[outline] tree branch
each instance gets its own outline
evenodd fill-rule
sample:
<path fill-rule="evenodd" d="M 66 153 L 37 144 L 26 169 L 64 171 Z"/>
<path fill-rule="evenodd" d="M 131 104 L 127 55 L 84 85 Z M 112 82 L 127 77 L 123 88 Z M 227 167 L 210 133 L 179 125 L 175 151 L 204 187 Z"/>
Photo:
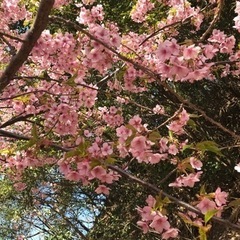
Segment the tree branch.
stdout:
<path fill-rule="evenodd" d="M 169 198 L 170 200 L 178 205 L 183 207 L 199 215 L 204 216 L 199 209 L 196 208 L 187 203 L 180 200 L 168 194 L 160 189 L 154 185 L 147 182 L 138 178 L 127 172 L 115 166 L 109 165 L 108 168 L 109 168 L 123 176 L 147 188 L 147 189 L 151 189 L 153 191 L 158 194 L 160 193 L 165 197 Z M 237 231 L 240 231 L 240 225 L 238 225 L 234 224 L 227 220 L 219 218 L 220 217 L 213 217 L 210 219 L 214 221 L 227 227 L 231 228 Z"/>
<path fill-rule="evenodd" d="M 23 140 L 27 141 L 32 139 L 31 138 L 26 136 L 14 133 L 4 130 L 0 129 L 0 136 L 5 137 L 12 138 L 18 140 Z M 71 150 L 70 148 L 66 148 L 53 143 L 51 143 L 45 147 L 51 147 L 56 150 L 61 150 L 59 151 L 67 152 Z"/>
<path fill-rule="evenodd" d="M 54 2 L 54 0 L 41 0 L 38 12 L 34 23 L 32 27 L 27 34 L 21 47 L 14 57 L 13 56 L 10 62 L 2 74 L 0 78 L 0 91 L 1 93 L 4 89 L 10 82 L 13 77 L 22 65 L 27 59 L 29 55 L 40 36 L 42 32 L 46 27 L 48 22 L 48 17 L 53 6 Z"/>
<path fill-rule="evenodd" d="M 208 34 L 209 36 L 214 28 L 215 23 L 216 24 L 219 19 L 221 15 L 222 9 L 223 11 L 224 0 L 219 0 L 218 3 L 217 8 L 216 6 L 216 11 L 214 15 L 214 17 L 212 21 L 207 29 L 201 37 L 199 41 L 200 42 L 202 42 L 206 40 L 208 36 Z"/>

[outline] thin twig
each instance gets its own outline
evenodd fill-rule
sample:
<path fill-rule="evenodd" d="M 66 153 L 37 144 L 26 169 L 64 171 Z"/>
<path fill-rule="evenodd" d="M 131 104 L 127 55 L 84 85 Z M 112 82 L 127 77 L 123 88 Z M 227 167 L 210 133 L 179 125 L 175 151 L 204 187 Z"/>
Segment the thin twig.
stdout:
<path fill-rule="evenodd" d="M 182 110 L 183 109 L 183 105 L 181 104 L 178 110 L 170 117 L 165 121 L 155 128 L 153 131 L 157 130 L 162 127 L 166 125 L 166 124 L 172 120 L 178 115 L 179 115 L 179 114 Z"/>
<path fill-rule="evenodd" d="M 143 45 L 143 44 L 151 38 L 155 36 L 161 32 L 162 31 L 166 29 L 177 25 L 181 25 L 186 23 L 193 17 L 192 15 L 186 18 L 186 19 L 171 23 L 171 24 L 166 25 L 161 28 L 157 30 L 151 34 L 141 42 L 139 46 Z"/>
<path fill-rule="evenodd" d="M 221 15 L 221 13 L 223 9 L 224 4 L 224 0 L 218 0 L 218 4 L 216 8 L 216 13 L 215 11 L 214 17 L 212 21 L 207 29 L 201 37 L 199 41 L 197 42 L 204 42 L 211 33 L 214 28 L 214 26 L 217 22 L 219 19 Z"/>
<path fill-rule="evenodd" d="M 6 36 L 8 38 L 19 41 L 20 42 L 24 42 L 26 41 L 22 39 L 9 34 L 8 33 L 0 32 L 0 36 Z"/>

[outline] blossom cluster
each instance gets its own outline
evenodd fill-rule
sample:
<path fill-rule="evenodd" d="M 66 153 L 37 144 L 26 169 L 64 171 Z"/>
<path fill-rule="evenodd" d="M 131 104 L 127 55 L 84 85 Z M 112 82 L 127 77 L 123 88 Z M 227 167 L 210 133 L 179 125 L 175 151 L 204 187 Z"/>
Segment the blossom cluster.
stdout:
<path fill-rule="evenodd" d="M 154 4 L 149 0 L 138 0 L 136 4 L 136 5 L 131 12 L 131 17 L 133 21 L 140 23 L 144 21 L 145 20 L 145 16 L 147 12 L 154 8 Z"/>
<path fill-rule="evenodd" d="M 228 193 L 224 191 L 221 191 L 221 189 L 219 186 L 214 193 L 206 194 L 208 193 L 201 194 L 199 197 L 198 195 L 199 199 L 195 204 L 195 206 L 200 210 L 202 214 L 206 214 L 209 212 L 213 212 L 212 216 L 222 217 L 221 216 L 221 214 L 223 210 L 224 206 L 226 206 L 227 201 Z M 193 212 L 189 211 L 186 214 L 182 213 L 178 214 L 184 219 L 184 221 L 189 223 L 197 227 L 201 227 L 205 224 L 202 218 L 198 216 L 199 215 Z"/>
<path fill-rule="evenodd" d="M 163 214 L 157 207 L 157 202 L 155 198 L 153 196 L 149 195 L 146 201 L 148 205 L 142 208 L 138 207 L 137 209 L 139 213 L 141 216 L 141 220 L 136 223 L 142 228 L 144 233 L 146 233 L 150 231 L 153 231 L 158 233 L 162 235 L 162 239 L 176 238 L 178 235 L 178 229 L 174 228 L 171 228 L 170 224 L 166 215 Z"/>

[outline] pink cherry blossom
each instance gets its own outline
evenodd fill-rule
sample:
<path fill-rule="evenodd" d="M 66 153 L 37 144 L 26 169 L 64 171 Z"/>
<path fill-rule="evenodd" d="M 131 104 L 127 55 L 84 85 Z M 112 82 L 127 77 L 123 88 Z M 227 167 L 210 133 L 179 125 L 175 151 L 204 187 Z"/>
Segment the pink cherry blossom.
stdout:
<path fill-rule="evenodd" d="M 154 207 L 156 203 L 156 199 L 151 195 L 149 195 L 146 200 L 146 204 L 147 203 L 149 207 Z"/>
<path fill-rule="evenodd" d="M 100 166 L 98 166 L 94 167 L 91 171 L 91 174 L 94 178 L 101 179 L 101 177 L 107 174 L 105 169 L 104 168 Z"/>
<path fill-rule="evenodd" d="M 193 59 L 191 60 L 193 60 L 197 58 L 200 51 L 201 50 L 200 47 L 194 46 L 196 45 L 193 45 L 189 46 L 185 48 L 184 47 L 183 53 L 183 57 L 187 60 Z"/>
<path fill-rule="evenodd" d="M 145 151 L 143 150 L 147 149 L 147 141 L 146 137 L 142 136 L 138 136 L 134 138 L 131 142 L 131 150 L 132 152 L 139 151 Z"/>
<path fill-rule="evenodd" d="M 201 161 L 194 157 L 190 157 L 190 160 L 189 158 L 191 166 L 195 169 L 200 170 L 201 170 L 201 169 L 203 165 Z"/>
<path fill-rule="evenodd" d="M 200 209 L 203 214 L 204 214 L 208 211 L 216 209 L 216 203 L 215 205 L 214 201 L 211 200 L 205 197 L 200 201 L 201 202 L 197 204 L 196 207 Z"/>
<path fill-rule="evenodd" d="M 225 205 L 227 201 L 228 193 L 227 193 L 223 191 L 222 192 L 220 187 L 219 186 L 215 192 L 215 201 L 217 205 L 217 206 L 221 207 L 219 206 Z"/>
<path fill-rule="evenodd" d="M 168 151 L 168 145 L 167 147 L 168 139 L 166 138 L 161 138 L 159 142 L 160 149 L 160 153 L 163 153 Z"/>
<path fill-rule="evenodd" d="M 95 190 L 96 193 L 99 194 L 109 195 L 110 191 L 109 192 L 110 189 L 104 185 L 99 185 Z"/>
<path fill-rule="evenodd" d="M 105 156 L 111 155 L 113 152 L 113 150 L 111 146 L 107 143 L 103 143 L 102 147 L 101 148 L 102 155 Z"/>
<path fill-rule="evenodd" d="M 178 235 L 178 231 L 179 233 L 178 229 L 174 228 L 170 228 L 162 234 L 162 239 L 176 238 Z"/>
<path fill-rule="evenodd" d="M 168 149 L 168 153 L 174 155 L 175 155 L 179 152 L 178 149 L 175 144 L 170 144 Z"/>
<path fill-rule="evenodd" d="M 152 222 L 149 226 L 155 229 L 157 232 L 162 233 L 164 229 L 165 230 L 168 230 L 170 227 L 170 225 L 168 221 L 167 222 L 167 217 L 165 216 L 156 215 L 156 217 L 155 215 Z"/>
<path fill-rule="evenodd" d="M 138 207 L 137 210 L 140 214 L 143 221 L 152 221 L 155 215 L 152 211 L 152 208 L 149 206 L 145 206 L 142 208 Z"/>
<path fill-rule="evenodd" d="M 139 226 L 142 228 L 144 234 L 145 234 L 149 231 L 149 227 L 147 223 L 143 221 L 138 221 L 137 224 Z"/>
<path fill-rule="evenodd" d="M 164 61 L 169 59 L 171 57 L 172 53 L 171 47 L 170 49 L 169 46 L 169 41 L 165 41 L 167 42 L 160 43 L 156 52 L 156 55 L 158 59 L 162 62 L 164 62 Z"/>
<path fill-rule="evenodd" d="M 25 184 L 27 183 L 19 182 L 17 183 L 16 183 L 13 185 L 17 192 L 18 191 L 24 191 L 22 190 L 26 189 L 27 185 Z"/>

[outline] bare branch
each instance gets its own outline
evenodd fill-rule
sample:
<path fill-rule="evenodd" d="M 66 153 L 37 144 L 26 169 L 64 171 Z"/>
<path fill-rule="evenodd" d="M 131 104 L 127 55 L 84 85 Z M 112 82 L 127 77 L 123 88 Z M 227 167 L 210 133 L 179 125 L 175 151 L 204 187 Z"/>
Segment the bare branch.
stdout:
<path fill-rule="evenodd" d="M 4 36 L 11 39 L 16 40 L 20 42 L 24 42 L 26 41 L 22 39 L 9 34 L 4 32 L 0 32 L 0 37 L 3 36 Z"/>

